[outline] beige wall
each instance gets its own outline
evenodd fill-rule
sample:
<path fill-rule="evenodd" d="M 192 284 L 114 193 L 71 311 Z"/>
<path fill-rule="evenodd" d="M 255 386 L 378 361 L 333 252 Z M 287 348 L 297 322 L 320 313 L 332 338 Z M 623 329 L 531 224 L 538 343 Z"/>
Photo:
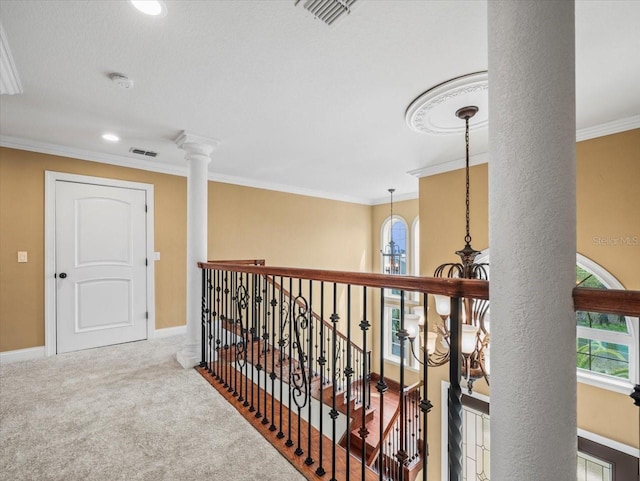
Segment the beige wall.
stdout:
<path fill-rule="evenodd" d="M 577 143 L 577 241 L 578 251 L 606 268 L 628 289 L 640 290 L 640 246 L 608 245 L 601 243 L 600 238 L 640 235 L 640 129 L 619 134 Z M 420 179 L 421 274 L 431 276 L 437 264 L 459 261 L 453 252 L 464 246 L 464 170 L 460 170 Z M 578 424 L 581 428 L 631 446 L 640 447 L 639 433 L 640 413 L 628 396 L 578 383 Z M 479 251 L 488 247 L 488 165 L 471 167 L 471 224 L 472 246 Z M 429 418 L 429 434 L 430 452 L 429 476 L 440 480 L 440 409 L 441 380 L 449 378 L 447 369 L 429 369 L 429 392 L 434 408 Z M 479 393 L 490 394 L 485 382 L 477 382 L 474 387 Z M 526 371 L 521 385 L 513 389 L 526 389 Z"/>
<path fill-rule="evenodd" d="M 185 323 L 186 203 L 186 178 L 174 176 L 24 151 L 2 148 L 0 152 L 0 229 L 2 233 L 0 248 L 0 352 L 44 345 L 44 174 L 46 170 L 155 184 L 155 250 L 161 252 L 161 261 L 156 263 L 156 328 L 176 326 Z M 16 263 L 18 250 L 28 251 L 29 263 Z"/>
<path fill-rule="evenodd" d="M 155 185 L 155 250 L 161 252 L 161 260 L 156 263 L 156 329 L 185 324 L 186 202 L 186 178 L 25 151 L 1 148 L 0 156 L 0 352 L 44 345 L 44 174 L 46 170 L 148 183 Z M 361 205 L 211 182 L 209 186 L 209 259 L 264 258 L 271 265 L 365 271 L 371 269 L 371 207 Z M 17 263 L 18 250 L 28 250 L 29 263 Z"/>

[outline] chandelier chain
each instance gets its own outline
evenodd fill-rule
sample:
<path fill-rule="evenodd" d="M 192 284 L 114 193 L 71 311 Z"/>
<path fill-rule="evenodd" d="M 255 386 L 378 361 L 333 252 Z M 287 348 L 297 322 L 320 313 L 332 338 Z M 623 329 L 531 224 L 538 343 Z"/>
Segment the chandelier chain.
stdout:
<path fill-rule="evenodd" d="M 466 175 L 466 232 L 465 241 L 468 246 L 471 242 L 470 229 L 470 197 L 469 192 L 470 188 L 469 173 L 469 131 L 469 118 L 468 115 L 465 119 L 466 127 L 465 137 L 466 147 L 466 165 L 465 169 Z"/>

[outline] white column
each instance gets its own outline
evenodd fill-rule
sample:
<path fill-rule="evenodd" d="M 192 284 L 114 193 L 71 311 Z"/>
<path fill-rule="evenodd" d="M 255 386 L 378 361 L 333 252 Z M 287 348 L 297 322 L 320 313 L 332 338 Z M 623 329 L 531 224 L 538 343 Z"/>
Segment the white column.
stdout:
<path fill-rule="evenodd" d="M 574 1 L 529 0 L 529 1 L 488 1 L 489 99 L 489 124 L 490 146 L 489 181 L 491 272 L 492 381 L 491 386 L 491 478 L 497 481 L 529 481 L 533 480 L 576 481 L 576 331 L 571 292 L 575 284 L 576 238 L 575 177 L 575 56 Z"/>
<path fill-rule="evenodd" d="M 187 188 L 187 338 L 185 344 L 177 354 L 177 360 L 185 368 L 190 368 L 198 364 L 201 359 L 201 309 L 202 275 L 196 264 L 207 260 L 207 247 L 208 165 L 211 159 L 210 154 L 218 144 L 218 141 L 183 132 L 176 140 L 177 146 L 186 152 L 185 158 L 188 165 Z"/>

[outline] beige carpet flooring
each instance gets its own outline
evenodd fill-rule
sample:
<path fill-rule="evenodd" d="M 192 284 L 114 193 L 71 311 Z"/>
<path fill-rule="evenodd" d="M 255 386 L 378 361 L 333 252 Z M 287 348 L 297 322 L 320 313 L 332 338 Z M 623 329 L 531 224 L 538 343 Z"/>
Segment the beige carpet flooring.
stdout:
<path fill-rule="evenodd" d="M 157 481 L 260 480 L 297 481 L 306 479 L 257 432 L 195 371 L 182 369 L 175 359 L 175 353 L 182 340 L 180 336 L 65 354 L 43 359 L 0 366 L 0 481 L 149 480 Z"/>

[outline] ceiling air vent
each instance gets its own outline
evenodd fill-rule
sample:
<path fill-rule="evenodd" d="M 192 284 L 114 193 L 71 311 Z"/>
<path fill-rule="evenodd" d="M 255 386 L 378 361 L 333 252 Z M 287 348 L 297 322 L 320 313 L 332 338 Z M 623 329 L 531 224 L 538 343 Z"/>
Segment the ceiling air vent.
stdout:
<path fill-rule="evenodd" d="M 328 25 L 332 25 L 335 21 L 345 13 L 349 14 L 351 6 L 357 1 L 355 0 L 306 0 L 303 5 L 304 8 L 314 15 L 315 18 L 322 21 Z M 301 0 L 296 0 L 295 4 L 296 6 Z"/>
<path fill-rule="evenodd" d="M 157 157 L 158 153 L 153 151 L 148 151 L 141 149 L 133 147 L 129 149 L 129 151 L 135 154 L 141 155 L 149 157 Z"/>

